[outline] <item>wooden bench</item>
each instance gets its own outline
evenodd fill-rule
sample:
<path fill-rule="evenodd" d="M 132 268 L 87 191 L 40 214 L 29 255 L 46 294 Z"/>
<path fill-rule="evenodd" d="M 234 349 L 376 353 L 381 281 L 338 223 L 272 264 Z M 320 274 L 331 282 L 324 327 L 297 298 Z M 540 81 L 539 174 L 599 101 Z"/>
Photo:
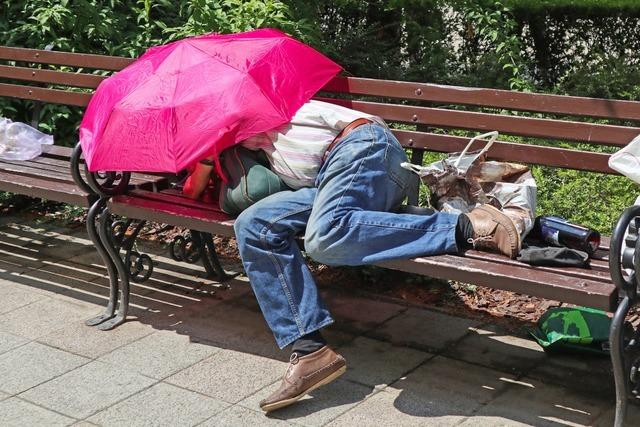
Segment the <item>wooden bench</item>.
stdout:
<path fill-rule="evenodd" d="M 417 83 L 338 77 L 327 85 L 321 99 L 380 116 L 390 123 L 415 124 L 417 130 L 394 130 L 395 134 L 405 148 L 411 151 L 411 162 L 420 164 L 426 151 L 445 153 L 460 151 L 466 144 L 469 138 L 452 135 L 450 130 L 499 131 L 503 134 L 530 137 L 526 144 L 502 141 L 496 143 L 489 153 L 491 159 L 610 174 L 616 173 L 607 166 L 609 154 L 557 147 L 557 141 L 588 143 L 593 146 L 623 147 L 640 133 L 640 128 L 624 124 L 600 124 L 578 120 L 597 119 L 640 122 L 640 102 L 621 101 L 513 92 L 501 90 L 455 87 Z M 591 269 L 535 267 L 498 255 L 470 250 L 463 256 L 445 255 L 379 263 L 382 267 L 512 291 L 617 313 L 612 335 L 612 351 L 620 415 L 624 412 L 629 388 L 637 388 L 639 384 L 629 382 L 629 364 L 622 347 L 622 325 L 630 304 L 637 301 L 630 287 L 620 288 L 612 281 L 609 264 L 609 238 L 605 237 L 591 264 Z M 233 221 L 214 206 L 187 199 L 174 189 L 155 193 L 137 190 L 113 198 L 107 205 L 106 213 L 181 226 L 202 233 L 233 236 Z M 128 289 L 125 264 L 119 267 L 124 288 Z M 414 204 L 418 198 L 417 187 L 410 198 Z M 338 93 L 340 98 L 325 98 Z M 536 112 L 527 115 L 521 112 Z"/>
<path fill-rule="evenodd" d="M 91 95 L 87 89 L 94 89 L 104 77 L 91 73 L 97 70 L 119 70 L 130 61 L 125 58 L 9 47 L 0 47 L 0 97 L 33 101 L 31 126 L 37 127 L 43 105 L 48 103 L 79 107 L 86 106 Z M 127 185 L 129 189 L 142 188 L 149 190 L 159 190 L 167 185 L 164 177 L 141 174 L 87 174 L 84 168 L 80 149 L 54 145 L 47 148 L 41 156 L 29 161 L 14 161 L 0 160 L 0 191 L 41 198 L 83 207 L 88 207 L 96 201 L 99 192 L 119 191 L 119 185 Z M 51 65 L 64 66 L 68 71 L 52 69 Z M 56 88 L 45 87 L 51 85 Z M 0 112 L 0 116 L 7 115 Z"/>
<path fill-rule="evenodd" d="M 411 125 L 393 131 L 402 144 L 411 154 L 411 162 L 422 163 L 426 152 L 446 153 L 460 151 L 469 140 L 452 131 L 483 131 L 496 130 L 505 135 L 527 137 L 526 143 L 498 141 L 489 152 L 491 159 L 609 174 L 615 173 L 607 165 L 609 154 L 558 147 L 560 141 L 588 144 L 594 146 L 623 147 L 640 133 L 640 128 L 628 123 L 640 122 L 640 102 L 622 101 L 516 92 L 501 90 L 447 86 L 419 83 L 337 77 L 325 87 L 321 99 L 380 116 L 391 124 Z M 445 255 L 380 263 L 382 267 L 502 289 L 615 312 L 611 334 L 612 358 L 616 384 L 618 426 L 622 422 L 630 389 L 638 390 L 639 383 L 630 379 L 632 365 L 629 353 L 634 345 L 625 345 L 622 326 L 629 308 L 638 302 L 635 279 L 621 275 L 620 255 L 625 249 L 622 233 L 640 214 L 639 210 L 629 210 L 623 215 L 612 240 L 605 237 L 589 269 L 534 267 L 493 254 L 469 250 L 464 256 Z M 90 236 L 107 265 L 111 284 L 109 303 L 104 313 L 87 322 L 102 329 L 111 329 L 126 320 L 129 302 L 129 282 L 142 280 L 150 274 L 151 260 L 144 255 L 131 252 L 132 242 L 144 221 L 149 220 L 192 229 L 191 253 L 183 244 L 174 245 L 173 252 L 177 258 L 203 261 L 207 270 L 224 278 L 224 272 L 218 262 L 211 235 L 233 236 L 233 221 L 214 206 L 185 198 L 176 190 L 153 191 L 134 189 L 125 194 L 97 200 L 89 211 L 88 227 Z M 27 93 L 11 85 L 0 86 L 0 94 L 19 95 L 23 98 L 55 102 L 56 94 L 37 89 Z M 130 63 L 130 59 L 116 58 L 99 64 L 104 69 L 116 70 Z M 74 92 L 73 105 L 86 105 L 91 94 Z M 93 76 L 84 87 L 94 87 L 102 77 Z M 74 62 L 76 66 L 96 65 L 96 56 L 87 55 L 95 60 L 82 63 Z M 414 205 L 418 199 L 418 188 L 414 188 L 410 200 Z M 114 221 L 113 214 L 129 218 L 128 222 Z M 611 120 L 614 124 L 593 123 L 594 119 Z M 632 256 L 631 267 L 640 266 L 640 261 Z M 31 59 L 20 55 L 9 59 L 27 61 Z M 135 230 L 127 235 L 123 230 L 130 226 Z M 134 228 L 133 219 L 142 220 Z"/>

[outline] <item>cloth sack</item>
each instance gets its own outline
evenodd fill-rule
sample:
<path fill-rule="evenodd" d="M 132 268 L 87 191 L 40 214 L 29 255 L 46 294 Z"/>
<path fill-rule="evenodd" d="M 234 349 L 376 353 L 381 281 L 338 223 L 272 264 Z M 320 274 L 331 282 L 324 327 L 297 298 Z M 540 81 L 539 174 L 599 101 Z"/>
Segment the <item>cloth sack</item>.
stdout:
<path fill-rule="evenodd" d="M 465 213 L 482 204 L 490 204 L 499 209 L 513 220 L 522 238 L 533 228 L 535 217 L 537 187 L 534 179 L 528 167 L 520 164 L 486 160 L 486 153 L 498 137 L 498 132 L 494 131 L 474 137 L 461 153 L 455 153 L 443 160 L 424 166 L 403 163 L 402 167 L 413 171 L 419 175 L 422 181 L 430 189 L 432 206 L 441 211 L 453 213 Z M 470 147 L 477 141 L 488 137 L 489 141 L 482 150 L 469 152 Z"/>
<path fill-rule="evenodd" d="M 270 169 L 267 158 L 262 151 L 253 151 L 245 148 L 240 145 L 236 145 L 224 151 L 221 157 L 221 165 L 227 177 L 227 182 L 220 180 L 218 198 L 220 209 L 230 215 L 237 215 L 256 202 L 270 195 L 281 191 L 290 190 L 277 174 Z"/>
<path fill-rule="evenodd" d="M 628 145 L 611 156 L 608 163 L 612 169 L 626 176 L 640 185 L 640 135 L 639 135 L 631 141 Z"/>
<path fill-rule="evenodd" d="M 575 351 L 602 354 L 606 354 L 609 347 L 609 332 L 611 320 L 604 311 L 583 307 L 559 307 L 550 309 L 542 315 L 538 321 L 535 329 L 530 331 L 534 339 L 542 346 L 545 351 Z"/>
<path fill-rule="evenodd" d="M 527 244 L 519 253 L 517 260 L 521 262 L 536 266 L 572 267 L 585 268 L 589 265 L 589 256 L 586 252 L 564 247 L 543 246 L 531 245 Z"/>

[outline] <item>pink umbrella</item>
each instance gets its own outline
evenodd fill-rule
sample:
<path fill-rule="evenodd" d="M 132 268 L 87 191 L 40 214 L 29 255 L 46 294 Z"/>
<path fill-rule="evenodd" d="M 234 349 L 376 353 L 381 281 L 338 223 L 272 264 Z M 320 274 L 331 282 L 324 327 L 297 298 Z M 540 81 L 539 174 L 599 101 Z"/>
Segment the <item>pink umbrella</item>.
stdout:
<path fill-rule="evenodd" d="M 131 65 L 102 82 L 91 99 L 80 126 L 80 143 L 90 171 L 177 172 L 209 155 L 216 158 L 224 149 L 249 137 L 287 123 L 296 111 L 342 69 L 338 65 L 313 49 L 277 30 L 263 29 L 239 34 L 221 35 L 210 34 L 186 39 L 150 49 Z"/>

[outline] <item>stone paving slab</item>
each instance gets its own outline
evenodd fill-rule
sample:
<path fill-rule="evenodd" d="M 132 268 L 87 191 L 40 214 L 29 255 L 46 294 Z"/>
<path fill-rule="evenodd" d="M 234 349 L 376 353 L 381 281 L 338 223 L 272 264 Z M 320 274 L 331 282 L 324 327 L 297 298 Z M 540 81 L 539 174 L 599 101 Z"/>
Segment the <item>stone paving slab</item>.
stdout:
<path fill-rule="evenodd" d="M 51 267 L 48 265 L 39 269 L 33 269 L 23 272 L 18 280 L 23 284 L 28 286 L 34 291 L 38 291 L 54 298 L 69 297 L 71 302 L 86 302 L 98 306 L 105 306 L 108 300 L 108 289 L 105 287 L 101 287 L 92 282 L 86 280 L 77 272 L 73 271 L 68 271 L 63 274 L 54 273 L 46 269 Z"/>
<path fill-rule="evenodd" d="M 10 397 L 11 395 L 1 392 L 0 393 L 0 401 L 4 400 L 5 399 Z"/>
<path fill-rule="evenodd" d="M 164 378 L 196 363 L 221 350 L 220 348 L 211 345 L 192 343 L 189 336 L 179 335 L 172 331 L 158 331 L 117 349 L 103 356 L 99 360 L 131 371 L 140 373 L 153 378 L 160 379 Z"/>
<path fill-rule="evenodd" d="M 444 354 L 449 357 L 492 368 L 498 370 L 515 374 L 527 373 L 534 367 L 542 362 L 546 361 L 546 355 L 539 345 L 534 341 L 514 336 L 498 326 L 492 325 L 482 325 L 482 326 L 469 328 L 469 334 L 445 352 Z"/>
<path fill-rule="evenodd" d="M 280 352 L 275 344 L 272 332 L 268 328 L 262 314 L 234 304 L 227 301 L 220 301 L 216 303 L 201 304 L 190 311 L 183 311 L 180 315 L 180 321 L 171 328 L 178 333 L 190 336 L 194 340 L 199 339 L 225 348 L 259 355 L 271 358 L 279 358 L 288 361 L 288 355 L 284 352 Z"/>
<path fill-rule="evenodd" d="M 0 390 L 12 394 L 17 394 L 74 369 L 91 361 L 85 358 L 34 342 L 27 344 L 0 355 Z"/>
<path fill-rule="evenodd" d="M 35 246 L 44 244 L 45 240 L 49 237 L 42 234 L 45 233 L 44 228 L 34 227 L 25 223 L 21 224 L 17 223 L 12 223 L 0 229 L 0 235 L 3 245 L 23 247 L 23 248 L 29 245 Z M 32 247 L 31 250 L 35 251 L 36 249 Z"/>
<path fill-rule="evenodd" d="M 445 412 L 429 412 L 425 409 L 430 402 L 414 395 L 404 395 L 400 390 L 390 389 L 378 393 L 367 399 L 329 423 L 329 427 L 381 426 L 400 426 L 415 427 L 438 426 L 452 426 L 460 423 L 465 417 L 456 414 L 450 415 Z"/>
<path fill-rule="evenodd" d="M 564 388 L 525 378 L 519 381 L 510 383 L 507 389 L 498 397 L 474 413 L 474 417 L 461 424 L 466 427 L 478 426 L 482 421 L 488 425 L 508 425 L 512 423 L 522 423 L 537 426 L 547 426 L 570 425 L 591 426 L 601 414 L 607 410 L 610 405 L 600 400 L 569 393 Z"/>
<path fill-rule="evenodd" d="M 45 336 L 38 338 L 38 341 L 53 347 L 91 358 L 97 358 L 116 349 L 155 332 L 154 328 L 146 324 L 136 321 L 129 321 L 110 331 L 102 331 L 96 328 L 87 326 L 81 321 L 77 321 L 65 326 Z"/>
<path fill-rule="evenodd" d="M 44 266 L 43 258 L 38 256 L 37 250 L 27 251 L 16 245 L 8 245 L 2 240 L 2 236 L 0 234 L 0 279 L 13 280 L 15 276 L 27 270 L 40 268 Z"/>
<path fill-rule="evenodd" d="M 329 422 L 380 391 L 371 386 L 366 386 L 339 378 L 335 381 L 312 392 L 293 405 L 274 412 L 268 416 L 275 418 L 308 426 L 320 426 Z M 279 387 L 281 381 L 277 381 L 238 403 L 243 407 L 253 410 L 259 410 L 259 402 L 269 395 Z"/>
<path fill-rule="evenodd" d="M 346 359 L 349 366 L 343 378 L 366 385 L 375 386 L 384 386 L 396 381 L 406 373 L 412 370 L 434 355 L 409 348 L 395 346 L 387 342 L 375 340 L 364 337 L 358 337 L 352 342 L 342 347 L 338 350 Z"/>
<path fill-rule="evenodd" d="M 46 296 L 38 293 L 32 292 L 21 287 L 17 287 L 14 283 L 4 280 L 0 280 L 0 315 L 4 314 L 42 299 L 46 298 Z"/>
<path fill-rule="evenodd" d="M 480 322 L 430 311 L 411 308 L 405 312 L 384 323 L 381 327 L 371 331 L 367 334 L 371 337 L 391 342 L 397 345 L 406 345 L 427 351 L 434 352 L 440 351 L 452 343 L 458 340 L 468 333 L 470 328 L 478 326 Z"/>
<path fill-rule="evenodd" d="M 324 290 L 321 295 L 335 320 L 335 327 L 342 329 L 350 333 L 361 333 L 375 328 L 389 319 L 405 311 L 407 309 L 400 305 L 371 299 L 359 296 L 342 293 L 331 292 Z"/>
<path fill-rule="evenodd" d="M 463 419 L 499 395 L 507 386 L 511 378 L 507 374 L 488 368 L 479 369 L 473 365 L 439 356 L 431 360 L 388 387 L 385 391 L 397 395 L 392 405 L 399 410 L 414 416 L 433 417 L 453 417 L 457 419 Z"/>
<path fill-rule="evenodd" d="M 57 259 L 54 261 L 49 261 L 45 260 L 45 266 L 39 269 L 39 271 L 44 272 L 52 279 L 49 280 L 61 281 L 69 279 L 85 282 L 92 282 L 107 275 L 107 271 L 106 268 L 93 265 L 89 265 L 78 263 L 68 260 L 61 260 Z"/>
<path fill-rule="evenodd" d="M 250 410 L 241 406 L 236 405 L 228 408 L 198 426 L 199 427 L 228 427 L 249 426 L 272 427 L 290 427 L 298 424 L 293 423 L 267 416 L 263 413 Z"/>
<path fill-rule="evenodd" d="M 12 349 L 28 343 L 29 341 L 28 339 L 4 332 L 0 331 L 0 355 Z"/>
<path fill-rule="evenodd" d="M 271 359 L 230 350 L 222 350 L 165 380 L 165 382 L 191 390 L 231 403 L 236 403 L 273 382 L 284 374 L 286 367 L 285 363 Z"/>
<path fill-rule="evenodd" d="M 88 418 L 88 421 L 98 425 L 131 427 L 146 426 L 193 426 L 206 420 L 226 408 L 229 404 L 206 396 L 167 384 L 159 383 L 114 405 L 103 411 Z"/>
<path fill-rule="evenodd" d="M 143 389 L 147 388 L 155 382 L 153 379 L 115 367 L 99 361 L 94 361 L 48 382 L 31 389 L 19 395 L 21 398 L 72 417 L 82 419 L 108 407 L 119 401 L 128 397 Z"/>
<path fill-rule="evenodd" d="M 50 427 L 65 426 L 73 424 L 75 420 L 25 401 L 15 397 L 10 398 L 0 402 L 0 424 L 4 427 L 46 426 Z"/>
<path fill-rule="evenodd" d="M 60 299 L 48 298 L 25 306 L 0 316 L 0 331 L 7 332 L 20 336 L 33 339 L 46 335 L 70 323 L 82 321 L 94 313 L 95 308 L 87 304 L 80 301 L 74 302 L 64 301 Z"/>
<path fill-rule="evenodd" d="M 633 403 L 628 405 L 627 416 L 626 420 L 628 426 L 640 426 L 640 404 L 637 403 L 633 404 Z M 594 422 L 593 427 L 609 427 L 614 425 L 615 413 L 615 408 L 611 408 L 603 414 Z"/>
<path fill-rule="evenodd" d="M 65 259 L 67 261 L 73 263 L 92 267 L 104 272 L 106 275 L 107 270 L 103 263 L 102 259 L 96 250 L 86 250 L 85 252 Z"/>
<path fill-rule="evenodd" d="M 561 354 L 553 355 L 549 354 L 544 361 L 526 374 L 532 378 L 558 385 L 566 389 L 581 393 L 587 392 L 605 399 L 615 399 L 615 389 L 611 362 L 609 356 L 603 356 L 587 354 L 580 355 L 574 354 Z"/>

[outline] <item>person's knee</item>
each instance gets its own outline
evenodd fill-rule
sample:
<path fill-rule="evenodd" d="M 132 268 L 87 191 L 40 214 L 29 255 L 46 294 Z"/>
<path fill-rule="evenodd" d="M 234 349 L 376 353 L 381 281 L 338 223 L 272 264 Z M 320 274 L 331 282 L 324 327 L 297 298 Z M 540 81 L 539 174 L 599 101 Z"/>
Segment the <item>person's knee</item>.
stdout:
<path fill-rule="evenodd" d="M 259 240 L 260 231 L 263 227 L 262 223 L 259 218 L 254 214 L 252 209 L 247 209 L 239 214 L 235 221 L 233 226 L 236 238 L 239 248 L 241 251 L 246 244 L 250 242 Z"/>
<path fill-rule="evenodd" d="M 336 233 L 325 230 L 317 230 L 309 231 L 309 229 L 305 235 L 304 245 L 306 254 L 315 261 L 328 265 L 338 266 L 342 264 L 340 259 L 342 250 L 336 235 Z"/>

